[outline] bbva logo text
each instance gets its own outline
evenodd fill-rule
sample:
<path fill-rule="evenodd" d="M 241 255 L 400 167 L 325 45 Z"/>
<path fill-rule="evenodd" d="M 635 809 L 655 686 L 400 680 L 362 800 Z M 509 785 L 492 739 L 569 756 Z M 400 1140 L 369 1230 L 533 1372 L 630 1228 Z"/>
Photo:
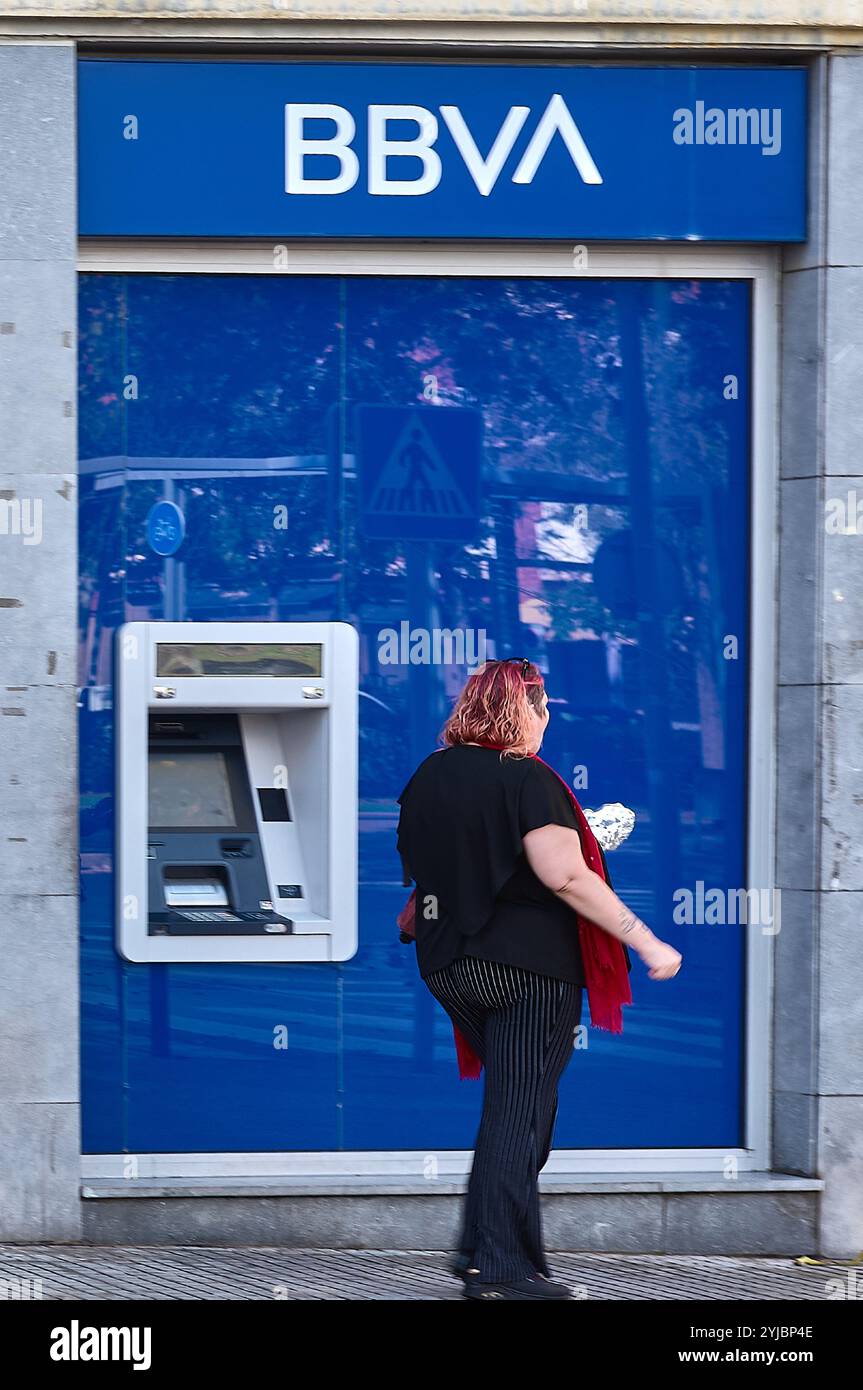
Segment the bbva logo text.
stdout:
<path fill-rule="evenodd" d="M 359 159 L 351 144 L 356 134 L 356 122 L 347 107 L 322 103 L 290 103 L 285 106 L 286 166 L 285 188 L 288 194 L 336 195 L 349 191 L 358 181 L 360 170 Z M 439 131 L 438 117 L 426 107 L 402 104 L 377 104 L 368 106 L 368 192 L 373 195 L 426 195 L 438 186 L 442 173 L 442 161 L 435 147 Z M 459 106 L 441 105 L 439 112 L 480 194 L 489 196 L 531 112 L 528 106 L 511 106 L 487 155 L 483 158 Z M 602 184 L 602 177 L 573 118 L 561 95 L 552 95 L 511 178 L 515 184 L 531 184 L 554 136 L 559 133 L 584 184 Z M 305 158 L 310 155 L 330 155 L 338 161 L 338 172 L 326 179 L 305 177 Z M 389 179 L 387 161 L 407 157 L 419 160 L 423 171 L 414 179 Z M 327 138 L 310 138 L 305 133 L 307 121 L 324 118 L 334 123 L 335 131 Z M 394 139 L 389 132 L 390 122 L 411 121 L 418 132 L 409 139 Z"/>

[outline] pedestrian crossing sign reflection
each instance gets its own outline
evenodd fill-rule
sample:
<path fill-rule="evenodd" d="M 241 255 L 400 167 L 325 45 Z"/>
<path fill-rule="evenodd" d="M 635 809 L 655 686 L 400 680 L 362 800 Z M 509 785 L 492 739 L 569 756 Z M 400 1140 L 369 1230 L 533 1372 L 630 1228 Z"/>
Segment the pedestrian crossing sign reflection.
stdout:
<path fill-rule="evenodd" d="M 357 406 L 357 446 L 363 531 L 369 536 L 464 540 L 475 537 L 478 523 L 482 423 L 479 411 L 460 407 L 434 406 L 398 407 Z"/>

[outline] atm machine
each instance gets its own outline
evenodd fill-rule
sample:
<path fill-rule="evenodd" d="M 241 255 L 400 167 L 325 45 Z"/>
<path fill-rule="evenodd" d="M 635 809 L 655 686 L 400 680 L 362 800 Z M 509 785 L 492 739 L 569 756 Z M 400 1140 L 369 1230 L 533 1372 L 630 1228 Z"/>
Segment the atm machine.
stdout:
<path fill-rule="evenodd" d="M 117 635 L 117 948 L 130 962 L 338 961 L 350 958 L 357 949 L 357 766 L 358 642 L 356 630 L 344 623 L 131 622 Z"/>

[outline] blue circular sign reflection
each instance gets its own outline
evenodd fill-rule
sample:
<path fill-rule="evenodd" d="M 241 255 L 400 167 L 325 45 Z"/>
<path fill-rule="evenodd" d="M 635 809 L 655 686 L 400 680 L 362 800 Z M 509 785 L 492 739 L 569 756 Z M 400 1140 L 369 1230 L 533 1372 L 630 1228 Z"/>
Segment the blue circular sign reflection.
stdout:
<path fill-rule="evenodd" d="M 162 500 L 154 504 L 149 511 L 147 519 L 147 540 L 152 550 L 160 556 L 169 557 L 176 553 L 183 541 L 185 534 L 185 519 L 181 510 L 174 502 Z"/>

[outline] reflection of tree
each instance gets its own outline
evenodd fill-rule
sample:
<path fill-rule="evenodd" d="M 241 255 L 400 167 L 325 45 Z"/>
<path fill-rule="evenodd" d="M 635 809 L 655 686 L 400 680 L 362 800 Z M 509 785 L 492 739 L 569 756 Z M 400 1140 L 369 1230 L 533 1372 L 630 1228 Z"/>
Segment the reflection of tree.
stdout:
<path fill-rule="evenodd" d="M 435 376 L 440 398 L 480 407 L 485 418 L 488 496 L 501 469 L 509 487 L 535 497 L 536 475 L 626 484 L 620 417 L 620 370 L 616 300 L 628 289 L 592 281 L 401 281 L 392 289 L 372 280 L 351 285 L 348 343 L 350 393 L 354 399 L 399 403 L 420 402 L 424 376 Z M 733 360 L 724 308 L 739 288 L 720 281 L 655 283 L 643 321 L 646 384 L 653 464 L 665 492 L 699 491 L 711 480 L 722 489 L 728 482 L 728 437 L 716 415 L 715 362 Z M 556 577 L 546 581 L 526 573 L 523 554 L 520 558 L 521 591 L 542 598 L 550 619 L 549 636 L 562 641 L 578 628 L 635 638 L 635 623 L 603 607 L 586 571 L 540 566 Z M 462 551 L 456 562 L 445 546 L 435 546 L 440 569 L 455 570 L 463 608 L 489 620 L 487 567 L 493 585 L 511 589 L 517 580 L 493 561 L 487 566 Z M 692 717 L 691 624 L 676 610 L 666 618 L 672 701 Z M 691 598 L 695 585 L 691 564 L 704 542 L 697 524 L 674 517 L 659 501 L 655 521 L 657 534 L 677 552 L 685 570 L 685 588 Z M 367 572 L 393 560 L 404 547 L 393 541 L 364 545 L 361 532 L 356 536 L 362 561 L 354 575 L 358 592 L 366 592 Z M 639 525 L 626 503 L 614 512 L 592 505 L 589 524 L 602 532 Z M 483 521 L 481 544 L 493 534 Z"/>
<path fill-rule="evenodd" d="M 546 584 L 543 589 L 543 596 L 550 618 L 549 634 L 555 641 L 567 641 L 579 630 L 600 636 L 611 624 L 619 634 L 624 624 L 613 620 L 597 596 L 592 584 L 589 570 L 573 575 L 566 575 L 561 582 Z"/>
<path fill-rule="evenodd" d="M 581 466 L 601 477 L 617 452 L 613 436 L 616 385 L 597 357 L 599 344 L 605 353 L 608 332 L 613 332 L 613 303 L 604 305 L 590 286 L 560 281 L 487 281 L 446 279 L 439 281 L 400 281 L 394 295 L 374 281 L 357 282 L 351 287 L 349 325 L 350 388 L 353 399 L 400 403 L 421 402 L 424 375 L 436 376 L 440 395 L 484 410 L 489 466 L 568 473 Z"/>
<path fill-rule="evenodd" d="M 484 411 L 490 484 L 497 467 L 525 480 L 531 472 L 612 480 L 624 477 L 619 420 L 619 371 L 616 313 L 617 286 L 610 282 L 559 280 L 354 280 L 213 276 L 85 276 L 82 300 L 82 457 L 128 452 L 132 456 L 252 458 L 327 454 L 326 408 L 339 397 L 337 370 L 340 347 L 346 355 L 345 384 L 349 401 L 422 403 L 424 376 L 435 375 L 441 392 Z M 727 447 L 715 428 L 707 428 L 714 361 L 723 359 L 725 282 L 659 282 L 643 330 L 654 443 L 665 484 L 691 477 L 724 481 Z M 324 540 L 325 515 L 318 486 L 306 479 L 292 484 L 290 533 L 273 535 L 272 508 L 285 501 L 283 484 L 261 480 L 254 502 L 218 496 L 218 485 L 207 487 L 202 505 L 209 509 L 210 539 L 189 537 L 217 572 L 222 557 L 238 585 L 259 584 L 269 562 L 289 564 Z M 374 542 L 367 563 L 384 568 L 401 549 L 398 543 Z M 123 377 L 137 376 L 139 400 L 123 401 Z"/>
<path fill-rule="evenodd" d="M 126 275 L 89 275 L 80 276 L 79 313 L 79 452 L 82 459 L 118 456 L 125 452 L 125 420 L 123 394 L 124 365 L 126 353 Z"/>
<path fill-rule="evenodd" d="M 307 573 L 307 560 L 327 546 L 327 522 L 324 479 L 285 476 L 283 480 L 255 479 L 256 487 L 234 480 L 192 488 L 187 509 L 187 532 L 190 540 L 183 557 L 192 573 L 206 574 L 208 582 L 217 590 L 266 594 L 274 616 L 279 592 L 292 577 L 296 580 Z M 288 508 L 288 527 L 276 526 L 277 509 Z"/>
<path fill-rule="evenodd" d="M 389 287 L 376 280 L 354 282 L 349 289 L 348 341 L 349 391 L 353 400 L 419 404 L 424 375 L 436 376 L 441 394 L 483 409 L 490 466 L 603 479 L 623 478 L 617 297 L 630 291 L 611 282 L 560 280 L 402 280 Z M 655 282 L 643 330 L 652 427 L 661 434 L 659 456 L 664 478 L 672 482 L 688 477 L 725 479 L 726 441 L 713 425 L 715 362 L 730 361 L 723 308 L 739 288 L 725 281 Z"/>
<path fill-rule="evenodd" d="M 301 467 L 276 476 L 182 482 L 188 536 L 179 555 L 186 565 L 187 595 L 209 587 L 217 606 L 247 595 L 246 613 L 285 618 L 315 613 L 353 620 L 371 630 L 412 616 L 407 610 L 406 560 L 411 542 L 366 540 L 358 512 L 356 481 L 349 471 L 334 491 L 325 478 L 334 405 L 342 424 L 341 449 L 351 459 L 351 406 L 359 402 L 422 405 L 428 376 L 435 377 L 438 400 L 481 408 L 485 427 L 483 510 L 474 547 L 431 542 L 433 580 L 443 624 L 484 627 L 492 639 L 518 647 L 518 594 L 536 593 L 550 618 L 549 640 L 566 641 L 575 630 L 635 637 L 633 622 L 603 608 L 586 567 L 521 549 L 502 564 L 502 530 L 524 515 L 526 502 L 555 501 L 565 509 L 581 499 L 579 482 L 593 486 L 589 523 L 599 542 L 615 529 L 639 527 L 625 494 L 628 481 L 622 434 L 619 304 L 633 290 L 626 282 L 567 279 L 475 279 L 84 275 L 81 304 L 81 457 L 235 458 L 241 475 L 255 459 L 295 457 Z M 731 590 L 727 575 L 703 572 L 705 553 L 722 553 L 721 538 L 709 532 L 723 523 L 731 436 L 717 404 L 716 362 L 746 374 L 733 337 L 742 289 L 731 281 L 658 281 L 650 284 L 640 325 L 647 427 L 656 482 L 654 534 L 676 552 L 683 577 L 683 605 L 664 617 L 669 699 L 676 717 L 692 718 L 695 654 L 709 661 L 721 612 Z M 146 547 L 146 511 L 162 492 L 157 479 L 127 487 L 125 509 L 130 596 L 143 606 L 157 604 L 164 566 Z M 382 678 L 373 660 L 371 670 L 403 713 L 408 697 L 408 679 Z M 666 505 L 683 495 L 711 498 L 710 513 Z M 123 399 L 124 377 L 137 378 L 138 400 Z M 274 507 L 288 507 L 288 530 L 274 528 Z M 497 631 L 500 614 L 516 615 L 515 630 Z M 616 490 L 603 506 L 603 486 Z"/>
<path fill-rule="evenodd" d="M 326 406 L 336 398 L 339 282 L 330 278 L 304 281 L 274 277 L 158 276 L 85 276 L 82 297 L 82 458 L 126 451 L 132 457 L 228 458 L 249 459 L 326 453 Z M 106 449 L 105 417 L 114 419 L 118 400 L 124 427 Z M 123 400 L 123 379 L 130 374 L 137 378 L 138 400 Z"/>

